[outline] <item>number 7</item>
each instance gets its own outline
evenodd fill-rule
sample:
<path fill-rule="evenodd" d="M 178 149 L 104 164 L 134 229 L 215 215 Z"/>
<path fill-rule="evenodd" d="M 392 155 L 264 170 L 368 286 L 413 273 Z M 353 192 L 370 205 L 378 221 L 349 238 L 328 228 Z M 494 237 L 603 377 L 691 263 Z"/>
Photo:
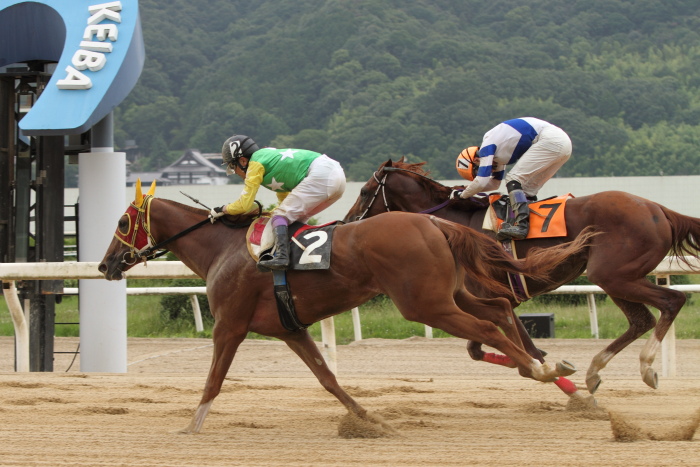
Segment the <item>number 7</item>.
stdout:
<path fill-rule="evenodd" d="M 562 204 L 563 203 L 556 203 L 552 204 L 544 204 L 540 206 L 543 209 L 549 209 L 549 212 L 544 221 L 542 227 L 541 232 L 547 232 L 550 223 L 555 213 Z"/>

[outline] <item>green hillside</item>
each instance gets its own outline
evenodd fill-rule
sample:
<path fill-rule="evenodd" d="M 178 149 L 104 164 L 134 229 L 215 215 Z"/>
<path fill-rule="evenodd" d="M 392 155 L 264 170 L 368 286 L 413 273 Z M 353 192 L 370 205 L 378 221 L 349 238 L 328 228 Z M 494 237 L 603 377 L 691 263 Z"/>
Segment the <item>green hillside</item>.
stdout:
<path fill-rule="evenodd" d="M 258 0 L 254 2 L 234 0 L 140 0 L 147 57 L 144 71 L 136 88 L 115 113 L 117 146 L 133 138 L 148 157 L 141 163 L 144 169 L 172 159 L 188 146 L 217 153 L 226 137 L 236 133 L 248 134 L 262 145 L 306 148 L 325 152 L 342 163 L 350 180 L 365 180 L 384 159 L 405 156 L 414 161 L 427 160 L 436 178 L 455 178 L 454 159 L 462 148 L 480 143 L 484 132 L 504 119 L 530 115 L 548 120 L 566 129 L 575 144 L 572 159 L 558 172 L 562 176 L 687 175 L 700 173 L 698 150 L 700 143 L 700 13 L 696 0 L 570 0 L 490 0 Z"/>

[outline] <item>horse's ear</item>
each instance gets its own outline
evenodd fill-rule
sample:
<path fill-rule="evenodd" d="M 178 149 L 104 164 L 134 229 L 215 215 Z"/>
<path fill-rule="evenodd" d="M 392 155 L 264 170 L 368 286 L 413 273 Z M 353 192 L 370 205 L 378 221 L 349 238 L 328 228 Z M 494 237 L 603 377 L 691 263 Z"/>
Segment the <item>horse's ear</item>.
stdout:
<path fill-rule="evenodd" d="M 405 163 L 405 156 L 402 156 L 397 162 L 401 163 Z"/>
<path fill-rule="evenodd" d="M 134 206 L 138 208 L 139 206 L 140 208 L 143 202 L 143 198 L 141 186 L 141 182 L 140 178 L 138 178 L 135 184 L 135 193 Z"/>
<path fill-rule="evenodd" d="M 384 167 L 391 167 L 393 166 L 393 162 L 392 159 L 388 159 L 386 163 L 385 162 Z"/>
<path fill-rule="evenodd" d="M 153 181 L 149 190 L 147 193 L 147 196 L 154 196 L 155 191 L 156 187 L 156 180 L 153 180 Z"/>

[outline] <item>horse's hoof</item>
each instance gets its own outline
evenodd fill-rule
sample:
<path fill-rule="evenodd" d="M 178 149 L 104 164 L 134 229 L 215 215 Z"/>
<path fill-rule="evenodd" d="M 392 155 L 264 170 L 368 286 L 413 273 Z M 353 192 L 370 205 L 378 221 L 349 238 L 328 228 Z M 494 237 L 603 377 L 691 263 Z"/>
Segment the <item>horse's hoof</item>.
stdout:
<path fill-rule="evenodd" d="M 599 375 L 595 374 L 595 375 L 588 376 L 586 379 L 586 385 L 588 390 L 590 394 L 594 394 L 597 390 L 602 382 L 601 377 L 600 379 Z"/>
<path fill-rule="evenodd" d="M 570 399 L 574 400 L 577 404 L 577 405 L 586 407 L 594 409 L 598 407 L 598 403 L 594 396 L 590 395 L 584 395 L 582 392 L 578 391 L 570 395 Z"/>
<path fill-rule="evenodd" d="M 467 346 L 467 350 L 469 355 L 473 360 L 480 361 L 484 359 L 485 352 L 483 352 L 481 344 L 476 342 L 470 341 Z"/>
<path fill-rule="evenodd" d="M 557 362 L 556 366 L 557 372 L 560 376 L 569 376 L 577 371 L 575 365 L 565 360 L 560 361 L 562 362 Z"/>
<path fill-rule="evenodd" d="M 654 389 L 658 389 L 658 376 L 656 372 L 652 367 L 648 367 L 644 373 L 642 378 L 645 383 L 650 387 Z"/>

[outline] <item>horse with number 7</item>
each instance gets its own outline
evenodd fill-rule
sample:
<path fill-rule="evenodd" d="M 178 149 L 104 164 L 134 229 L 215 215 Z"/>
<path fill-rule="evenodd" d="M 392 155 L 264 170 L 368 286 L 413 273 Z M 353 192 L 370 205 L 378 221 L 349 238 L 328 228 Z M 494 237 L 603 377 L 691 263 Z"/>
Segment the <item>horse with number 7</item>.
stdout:
<path fill-rule="evenodd" d="M 586 386 L 592 395 L 602 382 L 599 373 L 614 356 L 649 330 L 655 329 L 640 354 L 640 371 L 644 382 L 655 390 L 658 386 L 658 376 L 652 365 L 659 346 L 687 298 L 682 292 L 651 283 L 646 277 L 667 255 L 674 257 L 691 271 L 698 270 L 686 255 L 697 258 L 700 248 L 700 219 L 682 215 L 654 202 L 621 191 L 608 191 L 590 195 L 567 200 L 564 218 L 567 233 L 563 236 L 548 238 L 528 238 L 513 242 L 517 257 L 527 257 L 532 249 L 551 248 L 573 239 L 581 232 L 593 226 L 600 232 L 583 254 L 572 256 L 552 270 L 546 282 L 526 277 L 526 289 L 531 297 L 550 291 L 573 280 L 585 272 L 589 280 L 602 288 L 625 315 L 630 327 L 592 359 L 586 375 Z M 429 178 L 423 166 L 426 162 L 408 163 L 402 159 L 398 161 L 389 160 L 383 163 L 363 187 L 356 202 L 344 218 L 346 222 L 367 218 L 388 212 L 429 212 L 438 217 L 481 230 L 489 207 L 487 198 L 452 199 L 454 189 Z M 522 300 L 510 290 L 504 294 L 498 290 L 469 281 L 470 291 L 480 297 L 507 297 L 515 308 Z M 529 354 L 544 362 L 541 351 L 535 347 L 521 323 L 517 320 L 522 341 Z M 472 341 L 468 345 L 470 356 L 483 361 L 488 354 L 494 363 L 502 363 L 508 359 L 499 360 L 481 350 L 481 343 Z M 543 213 L 545 227 L 560 205 L 552 201 Z M 504 270 L 497 279 L 504 285 L 510 281 Z M 658 322 L 646 305 L 656 307 L 660 313 Z"/>
<path fill-rule="evenodd" d="M 500 269 L 521 273 L 542 280 L 553 266 L 584 250 L 596 233 L 585 232 L 571 243 L 532 254 L 524 261 L 513 260 L 489 237 L 468 228 L 430 216 L 405 213 L 394 213 L 350 224 L 337 226 L 333 234 L 330 266 L 328 270 L 287 271 L 287 280 L 293 294 L 298 321 L 308 325 L 360 305 L 378 294 L 384 294 L 391 298 L 405 318 L 434 327 L 460 338 L 478 340 L 499 350 L 514 362 L 522 376 L 545 382 L 555 382 L 576 370 L 566 360 L 551 366 L 530 357 L 518 344 L 517 330 L 512 329 L 506 338 L 493 323 L 476 319 L 472 314 L 511 313 L 510 303 L 504 298 L 482 299 L 469 294 L 464 286 L 465 276 L 498 289 L 504 289 L 493 277 Z M 138 183 L 134 201 L 120 219 L 113 239 L 99 267 L 107 280 L 120 280 L 133 265 L 154 257 L 157 251 L 166 247 L 206 282 L 210 308 L 215 321 L 213 332 L 213 359 L 200 403 L 186 432 L 199 432 L 215 398 L 218 394 L 238 347 L 250 332 L 281 339 L 304 361 L 325 389 L 335 396 L 350 412 L 367 419 L 367 412 L 338 383 L 306 329 L 287 330 L 281 322 L 273 290 L 272 274 L 258 271 L 246 245 L 247 228 L 255 216 L 245 215 L 214 222 L 208 218 L 208 211 L 154 197 L 155 183 L 144 197 Z"/>

